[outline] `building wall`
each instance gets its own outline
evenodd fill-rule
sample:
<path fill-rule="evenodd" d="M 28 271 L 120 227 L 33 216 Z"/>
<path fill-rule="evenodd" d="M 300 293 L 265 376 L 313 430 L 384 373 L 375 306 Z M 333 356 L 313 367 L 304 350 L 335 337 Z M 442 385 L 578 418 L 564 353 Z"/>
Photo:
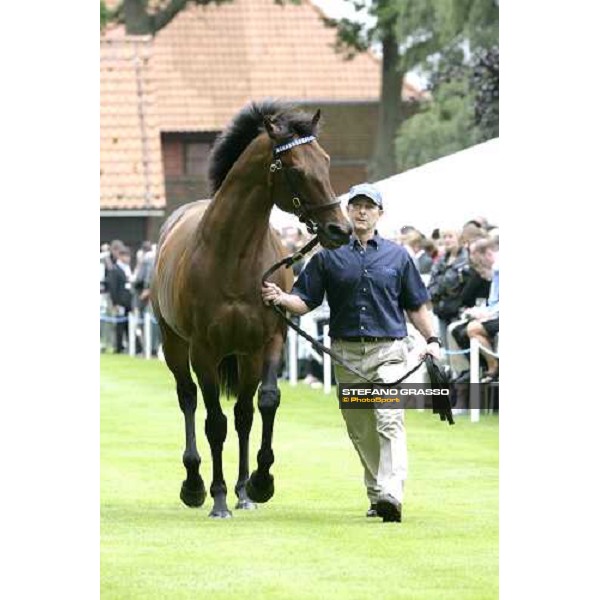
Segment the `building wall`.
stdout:
<path fill-rule="evenodd" d="M 210 191 L 208 176 L 208 155 L 218 132 L 195 132 L 191 133 L 179 132 L 169 132 L 161 134 L 161 142 L 163 162 L 163 168 L 165 175 L 166 208 L 165 216 L 169 215 L 178 207 L 189 202 L 209 197 Z"/>

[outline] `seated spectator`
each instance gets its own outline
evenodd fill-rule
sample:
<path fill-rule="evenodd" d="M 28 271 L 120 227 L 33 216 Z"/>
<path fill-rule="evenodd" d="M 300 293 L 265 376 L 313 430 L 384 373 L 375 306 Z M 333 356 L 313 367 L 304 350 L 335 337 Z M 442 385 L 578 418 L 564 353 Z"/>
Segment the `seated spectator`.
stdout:
<path fill-rule="evenodd" d="M 458 319 L 449 325 L 447 335 L 448 361 L 456 381 L 468 381 L 470 376 L 470 367 L 469 354 L 461 354 L 460 350 L 468 350 L 470 346 L 470 339 L 467 333 L 467 328 L 470 322 L 464 311 L 475 306 L 480 307 L 485 305 L 490 292 L 490 280 L 483 277 L 480 272 L 480 263 L 477 240 L 469 245 L 469 265 L 465 272 L 465 283 L 461 296 L 461 311 Z M 457 390 L 457 397 L 455 409 L 455 414 L 461 414 L 467 408 L 469 392 L 467 387 L 459 386 Z"/>
<path fill-rule="evenodd" d="M 490 290 L 487 307 L 474 307 L 465 311 L 465 315 L 471 319 L 467 327 L 467 334 L 470 339 L 477 339 L 481 346 L 493 352 L 493 342 L 499 331 L 499 263 L 498 248 L 494 239 L 487 239 L 475 242 L 472 253 L 474 261 L 478 266 L 479 272 L 483 278 L 491 280 Z M 488 368 L 482 379 L 482 383 L 499 380 L 499 360 L 485 352 L 482 352 Z"/>
<path fill-rule="evenodd" d="M 447 328 L 450 322 L 458 318 L 462 300 L 462 293 L 466 280 L 465 273 L 468 266 L 468 250 L 460 245 L 458 233 L 452 230 L 444 230 L 441 234 L 445 250 L 443 255 L 435 264 L 432 269 L 430 282 L 428 288 L 431 298 L 434 313 L 439 319 L 439 334 L 443 346 L 447 348 Z"/>
<path fill-rule="evenodd" d="M 478 239 L 486 238 L 487 232 L 481 227 L 477 225 L 471 221 L 464 226 L 461 233 L 461 242 L 465 247 L 469 247 L 470 244 Z"/>

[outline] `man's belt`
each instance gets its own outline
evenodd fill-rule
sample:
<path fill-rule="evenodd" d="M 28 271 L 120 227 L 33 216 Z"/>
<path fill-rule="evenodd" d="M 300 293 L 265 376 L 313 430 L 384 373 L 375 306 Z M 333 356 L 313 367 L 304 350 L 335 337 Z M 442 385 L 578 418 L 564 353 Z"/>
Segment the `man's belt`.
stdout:
<path fill-rule="evenodd" d="M 367 336 L 352 336 L 348 337 L 335 338 L 338 340 L 349 342 L 362 342 L 360 343 L 385 342 L 395 341 L 403 338 L 385 336 L 381 337 Z"/>

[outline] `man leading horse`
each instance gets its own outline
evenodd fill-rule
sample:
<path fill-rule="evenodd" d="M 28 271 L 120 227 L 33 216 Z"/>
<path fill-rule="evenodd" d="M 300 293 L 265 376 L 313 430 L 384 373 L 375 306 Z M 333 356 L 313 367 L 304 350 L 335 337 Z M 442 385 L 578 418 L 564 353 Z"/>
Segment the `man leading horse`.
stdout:
<path fill-rule="evenodd" d="M 426 353 L 439 360 L 440 347 L 427 306 L 429 295 L 413 262 L 405 249 L 379 235 L 376 226 L 383 213 L 383 201 L 380 193 L 373 185 L 365 183 L 353 187 L 349 192 L 348 212 L 354 231 L 349 243 L 335 249 L 322 249 L 310 260 L 289 294 L 274 283 L 266 282 L 262 289 L 263 302 L 278 305 L 297 315 L 303 315 L 321 304 L 326 293 L 331 310 L 330 331 L 333 350 L 353 367 L 374 381 L 391 382 L 398 380 L 409 370 L 408 360 L 407 329 L 404 312 L 427 341 Z M 404 415 L 404 409 L 368 407 L 360 410 L 342 409 L 348 433 L 364 468 L 364 479 L 370 506 L 367 512 L 368 517 L 380 516 L 384 522 L 400 522 L 408 463 Z M 355 374 L 336 363 L 335 371 L 337 382 L 362 383 Z M 412 376 L 414 383 L 419 377 L 419 371 Z"/>

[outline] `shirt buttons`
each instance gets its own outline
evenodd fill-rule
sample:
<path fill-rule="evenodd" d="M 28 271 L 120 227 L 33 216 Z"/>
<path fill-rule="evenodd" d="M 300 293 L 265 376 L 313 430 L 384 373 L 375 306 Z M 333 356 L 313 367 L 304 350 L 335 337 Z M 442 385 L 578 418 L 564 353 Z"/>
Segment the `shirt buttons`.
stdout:
<path fill-rule="evenodd" d="M 362 290 L 363 292 L 367 292 L 367 288 L 363 288 Z"/>
<path fill-rule="evenodd" d="M 361 310 L 364 311 L 366 310 L 366 307 L 362 306 L 364 307 L 361 307 Z"/>
<path fill-rule="evenodd" d="M 367 274 L 368 272 L 368 270 L 366 269 L 364 269 L 364 273 Z"/>
<path fill-rule="evenodd" d="M 361 325 L 360 328 L 362 330 L 366 329 L 365 328 L 365 327 Z"/>

